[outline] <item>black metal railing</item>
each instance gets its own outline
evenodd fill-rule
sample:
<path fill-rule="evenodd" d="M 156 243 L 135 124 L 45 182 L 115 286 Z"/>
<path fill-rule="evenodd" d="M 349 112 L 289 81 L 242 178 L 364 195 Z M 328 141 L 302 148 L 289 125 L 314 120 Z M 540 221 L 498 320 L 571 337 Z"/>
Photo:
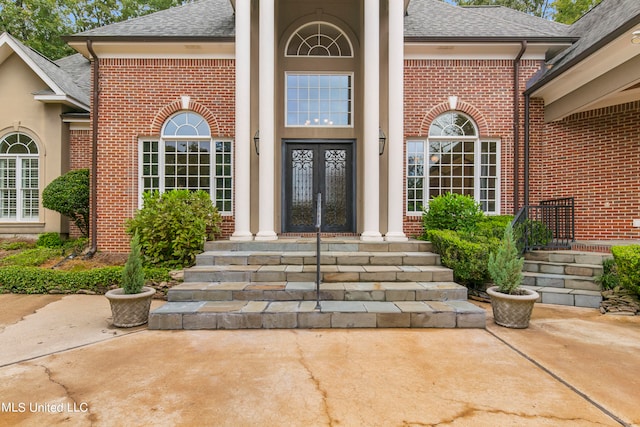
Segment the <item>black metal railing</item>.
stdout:
<path fill-rule="evenodd" d="M 543 201 L 538 205 L 532 205 L 524 206 L 516 215 L 512 223 L 519 247 L 522 253 L 533 250 L 542 249 L 568 249 L 575 240 L 575 211 L 574 198 L 570 197 Z"/>
<path fill-rule="evenodd" d="M 321 230 L 322 220 L 321 222 L 322 214 L 322 193 L 317 193 L 316 225 L 316 291 L 316 309 L 320 309 L 320 294 L 321 272 Z"/>

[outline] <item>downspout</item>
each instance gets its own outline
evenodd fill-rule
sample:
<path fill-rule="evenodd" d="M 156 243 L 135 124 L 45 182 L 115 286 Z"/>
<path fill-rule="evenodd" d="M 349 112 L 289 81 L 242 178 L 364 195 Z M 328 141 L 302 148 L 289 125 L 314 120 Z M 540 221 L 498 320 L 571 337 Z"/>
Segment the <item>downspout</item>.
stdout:
<path fill-rule="evenodd" d="M 525 92 L 524 119 L 524 206 L 529 206 L 529 185 L 530 187 L 529 178 L 529 164 L 530 158 L 529 154 L 530 146 L 530 126 L 529 122 L 530 118 L 530 94 Z"/>
<path fill-rule="evenodd" d="M 514 216 L 519 211 L 519 186 L 520 182 L 519 177 L 519 156 L 520 142 L 519 121 L 520 117 L 519 110 L 519 101 L 520 97 L 519 90 L 519 81 L 520 61 L 527 47 L 527 40 L 521 40 L 521 48 L 514 61 L 513 69 L 514 79 L 513 107 L 514 135 Z"/>
<path fill-rule="evenodd" d="M 91 112 L 92 128 L 92 147 L 91 166 L 90 189 L 90 238 L 91 246 L 88 252 L 86 253 L 85 258 L 91 258 L 97 251 L 97 164 L 98 160 L 97 151 L 98 127 L 99 86 L 99 61 L 92 45 L 92 39 L 87 40 L 87 48 L 91 56 L 94 67 L 93 68 L 92 95 L 93 99 Z"/>

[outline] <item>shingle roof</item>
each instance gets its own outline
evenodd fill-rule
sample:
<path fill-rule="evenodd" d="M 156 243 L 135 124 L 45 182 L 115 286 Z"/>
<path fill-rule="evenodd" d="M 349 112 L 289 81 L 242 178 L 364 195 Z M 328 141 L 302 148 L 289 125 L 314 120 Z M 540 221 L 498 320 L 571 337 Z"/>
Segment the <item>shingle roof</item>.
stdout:
<path fill-rule="evenodd" d="M 539 87 L 583 59 L 601 48 L 613 39 L 640 24 L 640 0 L 604 0 L 593 8 L 570 27 L 569 32 L 573 37 L 579 37 L 578 41 L 550 61 L 553 67 L 547 70 L 534 86 Z"/>
<path fill-rule="evenodd" d="M 28 47 L 15 38 L 5 33 L 20 50 L 25 55 L 30 59 L 41 72 L 45 75 L 66 95 L 87 106 L 89 105 L 90 99 L 90 84 L 89 80 L 90 68 L 90 62 L 78 54 L 60 60 L 56 62 L 51 61 L 36 51 Z M 46 93 L 46 91 L 42 91 L 39 93 Z"/>
<path fill-rule="evenodd" d="M 428 38 L 544 38 L 567 37 L 568 26 L 535 17 L 503 7 L 462 7 L 454 6 L 440 0 L 412 0 L 409 6 L 408 15 L 405 19 L 405 37 Z M 228 0 L 201 0 L 126 21 L 82 32 L 71 37 L 87 38 L 104 37 L 127 38 L 143 37 L 216 38 L 231 38 L 235 36 L 235 22 L 233 8 Z"/>
<path fill-rule="evenodd" d="M 163 37 L 226 38 L 235 37 L 235 23 L 234 12 L 229 0 L 200 0 L 195 2 L 157 12 L 133 19 L 93 29 L 74 35 L 73 37 L 136 37 Z"/>
<path fill-rule="evenodd" d="M 481 40 L 493 38 L 532 39 L 563 38 L 569 38 L 568 26 L 533 16 L 501 6 L 484 6 L 458 7 L 439 0 L 412 0 L 409 6 L 405 23 L 405 36 L 411 38 L 453 39 L 458 38 Z"/>

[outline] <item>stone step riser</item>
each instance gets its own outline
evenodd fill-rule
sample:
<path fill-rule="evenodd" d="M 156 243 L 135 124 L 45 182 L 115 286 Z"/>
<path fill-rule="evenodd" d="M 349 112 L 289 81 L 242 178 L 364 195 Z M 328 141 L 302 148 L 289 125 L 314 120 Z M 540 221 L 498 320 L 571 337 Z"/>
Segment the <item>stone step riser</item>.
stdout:
<path fill-rule="evenodd" d="M 573 276 L 580 276 L 589 278 L 593 278 L 602 274 L 603 270 L 601 266 L 576 264 L 541 263 L 539 262 L 524 262 L 523 271 L 537 273 L 555 274 Z"/>
<path fill-rule="evenodd" d="M 576 276 L 560 276 L 554 275 L 554 277 L 545 277 L 544 275 L 534 276 L 524 273 L 524 277 L 523 284 L 527 286 L 532 286 L 571 289 L 576 290 L 600 291 L 600 286 L 596 284 L 592 278 L 583 278 Z"/>
<path fill-rule="evenodd" d="M 430 301 L 448 301 L 459 300 L 463 301 L 467 299 L 467 289 L 460 286 L 450 286 L 456 284 L 435 285 L 429 289 L 352 289 L 347 285 L 338 287 L 347 289 L 325 289 L 332 286 L 325 286 L 320 292 L 320 300 L 325 301 Z M 311 289 L 289 290 L 285 289 L 271 290 L 252 290 L 250 285 L 248 289 L 239 290 L 225 289 L 220 290 L 211 289 L 171 289 L 168 295 L 168 300 L 172 302 L 203 301 L 316 301 L 316 291 Z M 359 288 L 355 284 L 352 288 Z"/>
<path fill-rule="evenodd" d="M 571 306 L 590 308 L 599 308 L 602 300 L 601 294 L 597 291 L 550 288 L 543 288 L 532 286 L 526 286 L 529 288 L 534 290 L 539 293 L 540 297 L 537 302 L 548 304 Z"/>
<path fill-rule="evenodd" d="M 184 282 L 310 282 L 316 280 L 316 272 L 311 272 L 253 271 L 206 271 L 190 269 L 184 272 Z M 321 282 L 370 282 L 374 281 L 397 282 L 438 282 L 453 281 L 453 271 L 444 269 L 439 271 L 402 271 L 380 272 L 321 272 Z"/>
<path fill-rule="evenodd" d="M 197 265 L 201 266 L 222 265 L 317 265 L 317 260 L 316 256 L 279 255 L 280 254 L 268 255 L 218 255 L 211 253 L 204 253 L 197 256 Z M 321 256 L 320 265 L 375 265 L 379 266 L 402 265 L 440 265 L 440 256 L 433 254 L 414 255 L 382 256 L 371 255 L 369 256 L 361 255 L 353 254 L 355 255 L 341 256 L 331 256 L 327 255 Z"/>
<path fill-rule="evenodd" d="M 281 252 L 316 251 L 316 243 L 312 240 L 297 241 L 284 239 L 286 240 L 266 241 L 261 242 L 257 241 L 243 242 L 220 240 L 222 241 L 209 241 L 205 243 L 204 251 L 274 251 Z M 332 251 L 341 252 L 433 252 L 433 245 L 429 242 L 414 241 L 408 242 L 361 242 L 357 241 L 337 242 L 331 242 L 323 241 L 321 244 L 321 252 L 328 252 Z"/>
<path fill-rule="evenodd" d="M 603 259 L 612 258 L 612 255 L 608 254 L 588 253 L 583 253 L 567 251 L 550 252 L 548 251 L 533 251 L 525 254 L 525 260 L 547 262 L 554 263 L 577 264 L 582 264 L 598 266 L 602 264 Z"/>
<path fill-rule="evenodd" d="M 486 328 L 486 314 L 483 310 L 465 301 L 447 303 L 437 302 L 428 303 L 408 302 L 389 303 L 371 302 L 323 302 L 320 309 L 316 309 L 314 301 L 305 301 L 297 303 L 274 303 L 251 301 L 244 304 L 233 302 L 227 304 L 205 303 L 170 303 L 151 313 L 149 319 L 149 329 L 173 330 L 180 329 L 267 329 L 364 328 Z"/>

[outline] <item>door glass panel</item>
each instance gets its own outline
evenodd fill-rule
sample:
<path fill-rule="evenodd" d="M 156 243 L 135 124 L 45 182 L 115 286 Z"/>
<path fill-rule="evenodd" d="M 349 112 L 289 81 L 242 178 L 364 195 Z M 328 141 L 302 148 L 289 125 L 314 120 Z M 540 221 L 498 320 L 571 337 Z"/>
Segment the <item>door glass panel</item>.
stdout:
<path fill-rule="evenodd" d="M 314 189 L 313 181 L 314 169 L 314 154 L 313 150 L 301 149 L 294 149 L 291 153 L 291 176 L 292 180 L 291 201 L 291 226 L 314 226 L 313 214 Z"/>
<path fill-rule="evenodd" d="M 324 216 L 323 220 L 330 226 L 339 226 L 344 227 L 347 222 L 347 179 L 346 172 L 347 152 L 343 149 L 332 149 L 325 151 L 325 159 L 324 205 Z"/>

